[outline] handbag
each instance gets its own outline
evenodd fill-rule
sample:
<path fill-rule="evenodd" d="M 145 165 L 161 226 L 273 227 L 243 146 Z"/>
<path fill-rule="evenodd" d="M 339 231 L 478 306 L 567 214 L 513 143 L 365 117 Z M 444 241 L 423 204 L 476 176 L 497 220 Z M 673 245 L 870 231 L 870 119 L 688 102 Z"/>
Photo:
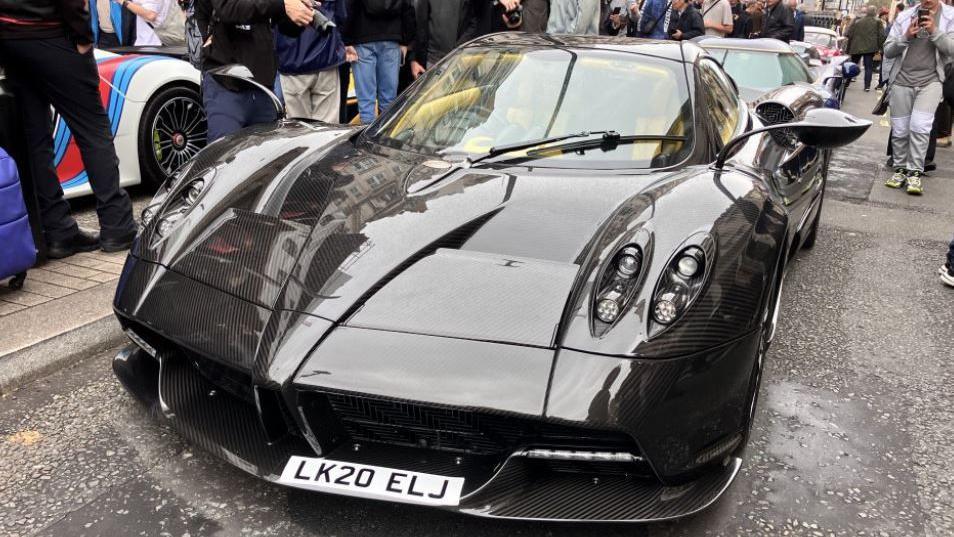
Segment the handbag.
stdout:
<path fill-rule="evenodd" d="M 890 93 L 893 83 L 889 82 L 885 87 L 882 94 L 879 98 L 874 107 L 871 113 L 877 116 L 882 116 L 887 112 L 890 98 Z"/>
<path fill-rule="evenodd" d="M 182 46 L 187 44 L 185 32 L 186 28 L 186 17 L 184 12 L 174 0 L 167 3 L 167 11 L 161 22 L 155 25 L 150 24 L 163 46 Z"/>

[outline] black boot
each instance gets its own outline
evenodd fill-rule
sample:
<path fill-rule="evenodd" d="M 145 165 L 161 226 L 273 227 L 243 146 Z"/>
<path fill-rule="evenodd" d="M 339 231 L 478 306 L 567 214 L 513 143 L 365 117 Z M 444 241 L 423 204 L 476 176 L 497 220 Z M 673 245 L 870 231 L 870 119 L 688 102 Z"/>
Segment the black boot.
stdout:
<path fill-rule="evenodd" d="M 134 231 L 123 236 L 107 238 L 101 240 L 101 249 L 105 252 L 116 252 L 129 250 L 138 233 Z"/>
<path fill-rule="evenodd" d="M 53 259 L 59 259 L 68 257 L 80 252 L 87 252 L 96 250 L 100 248 L 100 238 L 98 233 L 90 231 L 84 230 L 81 227 L 76 234 L 69 239 L 61 241 L 47 241 L 47 257 Z"/>

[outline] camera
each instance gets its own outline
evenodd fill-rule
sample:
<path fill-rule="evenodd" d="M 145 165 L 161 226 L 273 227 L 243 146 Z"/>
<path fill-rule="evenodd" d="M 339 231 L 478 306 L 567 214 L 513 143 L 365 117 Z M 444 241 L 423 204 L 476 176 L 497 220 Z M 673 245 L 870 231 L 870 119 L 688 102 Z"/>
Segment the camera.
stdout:
<path fill-rule="evenodd" d="M 333 28 L 337 27 L 337 25 L 320 11 L 318 2 L 314 2 L 313 7 L 314 13 L 311 25 L 317 32 L 326 32 Z"/>
<path fill-rule="evenodd" d="M 505 23 L 508 28 L 516 28 L 522 24 L 522 16 L 523 6 L 519 5 L 515 9 L 506 12 L 502 15 L 505 19 Z M 495 6 L 501 5 L 499 1 L 495 0 L 494 5 Z"/>

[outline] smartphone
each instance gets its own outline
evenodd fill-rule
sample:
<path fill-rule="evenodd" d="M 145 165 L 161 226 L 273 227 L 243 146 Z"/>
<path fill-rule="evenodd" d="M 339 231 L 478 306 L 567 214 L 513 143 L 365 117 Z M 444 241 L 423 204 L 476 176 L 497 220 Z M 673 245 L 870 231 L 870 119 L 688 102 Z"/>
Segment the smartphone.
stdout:
<path fill-rule="evenodd" d="M 923 25 L 924 20 L 930 17 L 930 10 L 925 8 L 920 8 L 917 10 L 918 22 L 919 20 L 919 25 Z"/>
<path fill-rule="evenodd" d="M 612 14 L 617 15 L 621 12 L 621 7 L 618 6 L 614 8 Z"/>

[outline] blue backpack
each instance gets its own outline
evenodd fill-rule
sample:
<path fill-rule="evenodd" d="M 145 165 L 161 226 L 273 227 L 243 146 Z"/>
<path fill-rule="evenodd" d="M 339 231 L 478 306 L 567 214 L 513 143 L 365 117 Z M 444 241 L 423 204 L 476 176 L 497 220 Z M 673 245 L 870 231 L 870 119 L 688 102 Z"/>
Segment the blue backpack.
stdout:
<path fill-rule="evenodd" d="M 36 250 L 23 196 L 16 165 L 6 152 L 0 147 L 0 279 L 14 276 L 9 285 L 15 289 L 22 286 L 26 270 L 32 267 L 36 260 Z"/>

